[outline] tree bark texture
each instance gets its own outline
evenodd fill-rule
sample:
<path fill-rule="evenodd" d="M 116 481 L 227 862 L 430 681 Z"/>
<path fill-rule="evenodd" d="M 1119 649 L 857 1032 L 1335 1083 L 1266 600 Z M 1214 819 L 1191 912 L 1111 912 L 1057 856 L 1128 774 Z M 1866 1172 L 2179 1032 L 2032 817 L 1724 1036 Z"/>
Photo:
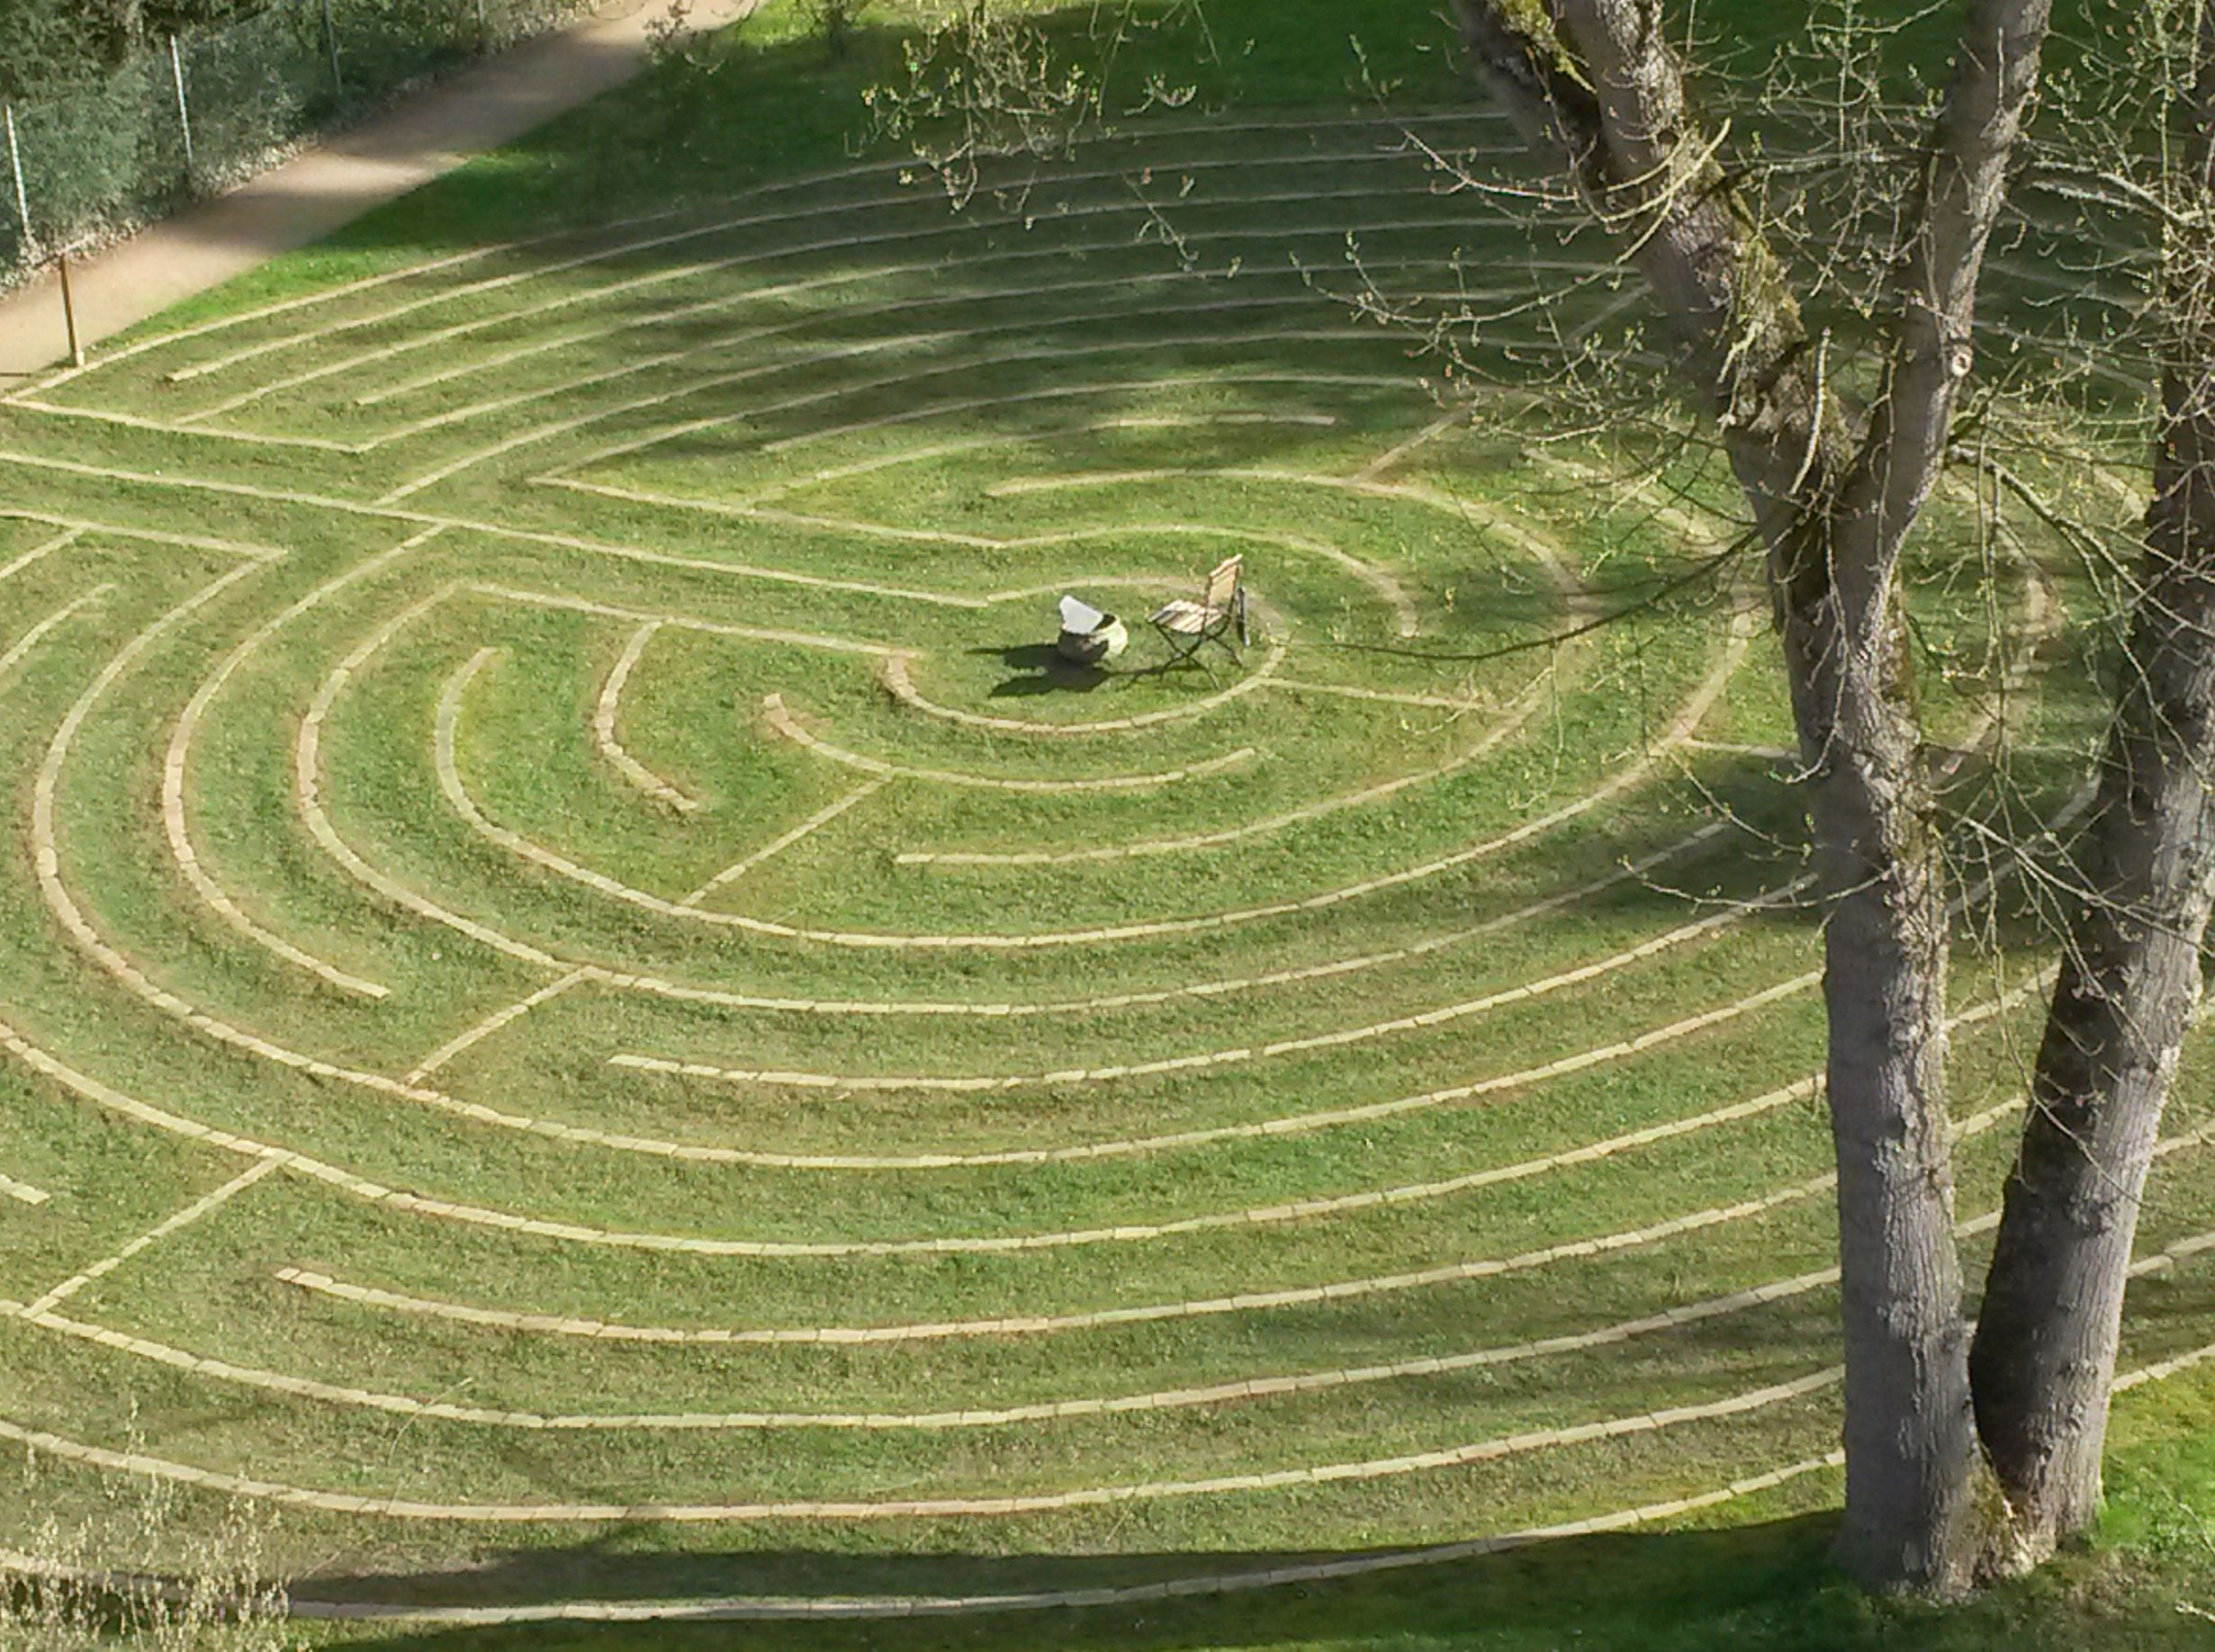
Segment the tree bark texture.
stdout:
<path fill-rule="evenodd" d="M 2091 1522 L 2098 1505 L 2108 1400 L 2139 1203 L 2172 1076 L 2201 988 L 2200 953 L 2215 886 L 2215 232 L 2210 232 L 2210 122 L 2215 121 L 2215 8 L 2201 5 L 2191 124 L 2176 196 L 2186 213 L 2165 246 L 2163 301 L 2169 346 L 2144 565 L 2079 873 L 2082 889 L 2034 1072 L 2031 1116 L 2011 1177 L 1972 1360 L 1979 1431 L 2010 1507 L 2017 1564 L 2033 1564 Z"/>
<path fill-rule="evenodd" d="M 1768 552 L 1769 580 L 1801 745 L 1826 910 L 1827 1089 L 1838 1163 L 1848 1488 L 1839 1559 L 1870 1587 L 1945 1594 L 1965 1590 L 1981 1557 L 1974 1435 L 1944 1092 L 1946 902 L 1896 580 L 1899 552 L 1941 469 L 1954 400 L 1965 374 L 1976 286 L 2047 28 L 2046 0 L 1974 0 L 1953 81 L 1926 153 L 1918 230 L 1904 258 L 1880 400 L 1865 417 L 1848 414 L 1830 394 L 1786 272 L 1688 109 L 1682 67 L 1666 40 L 1661 0 L 1458 0 L 1465 38 L 1496 96 L 1538 149 L 1570 175 L 1652 287 L 1710 407 Z"/>

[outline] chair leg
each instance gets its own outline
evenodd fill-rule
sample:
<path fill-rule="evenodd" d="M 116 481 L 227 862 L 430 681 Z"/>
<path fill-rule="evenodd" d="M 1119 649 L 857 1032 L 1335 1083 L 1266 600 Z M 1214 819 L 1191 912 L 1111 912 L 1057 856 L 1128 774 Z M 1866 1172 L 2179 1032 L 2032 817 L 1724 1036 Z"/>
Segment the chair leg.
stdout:
<path fill-rule="evenodd" d="M 1170 656 L 1162 668 L 1165 671 L 1184 665 L 1193 665 L 1202 669 L 1212 685 L 1218 680 L 1202 651 L 1211 643 L 1227 652 L 1235 663 L 1243 669 L 1243 657 L 1228 640 L 1229 627 L 1227 624 L 1224 627 L 1191 633 L 1176 633 L 1157 624 L 1155 629 L 1163 641 Z"/>
<path fill-rule="evenodd" d="M 1166 646 L 1169 657 L 1161 669 L 1165 671 L 1193 661 L 1200 640 L 1170 630 L 1157 624 L 1155 629 Z"/>

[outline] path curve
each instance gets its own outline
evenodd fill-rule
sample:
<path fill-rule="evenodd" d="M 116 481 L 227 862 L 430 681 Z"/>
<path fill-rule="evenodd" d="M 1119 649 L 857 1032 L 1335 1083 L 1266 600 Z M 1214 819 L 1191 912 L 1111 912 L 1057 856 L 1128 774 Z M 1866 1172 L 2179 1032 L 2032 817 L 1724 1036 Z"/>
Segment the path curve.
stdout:
<path fill-rule="evenodd" d="M 329 234 L 348 222 L 633 77 L 650 64 L 653 28 L 666 13 L 653 0 L 617 0 L 567 28 L 529 41 L 419 94 L 359 127 L 263 174 L 239 189 L 169 218 L 91 259 L 71 265 L 79 337 L 86 346 L 104 340 L 177 303 Z M 58 288 L 50 273 L 0 301 L 0 379 L 32 374 L 63 361 L 68 353 Z M 689 10 L 694 26 L 719 26 L 751 10 L 756 0 L 698 0 Z"/>

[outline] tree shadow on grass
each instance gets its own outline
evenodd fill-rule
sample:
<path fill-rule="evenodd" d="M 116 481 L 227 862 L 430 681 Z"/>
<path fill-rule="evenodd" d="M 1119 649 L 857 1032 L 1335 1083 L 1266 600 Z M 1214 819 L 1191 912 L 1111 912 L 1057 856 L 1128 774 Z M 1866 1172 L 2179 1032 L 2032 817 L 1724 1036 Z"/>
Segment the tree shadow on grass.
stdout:
<path fill-rule="evenodd" d="M 1871 1601 L 1854 1591 L 1826 1561 L 1835 1516 L 1824 1511 L 1724 1529 L 1591 1536 L 1427 1566 L 1377 1569 L 1350 1579 L 1110 1605 L 891 1619 L 529 1623 L 498 1627 L 395 1626 L 376 1639 L 391 1652 L 616 1652 L 616 1648 L 793 1648 L 802 1652 L 1011 1651 L 1295 1648 L 1625 1652 L 1846 1652 L 1846 1648 L 1958 1652 L 2006 1646 L 2012 1652 L 2073 1652 L 2086 1645 L 2183 1650 L 2205 1627 L 2174 1611 L 2161 1591 L 2086 1591 L 2095 1563 L 2077 1557 L 1955 1611 Z M 478 1601 L 544 1597 L 549 1587 L 573 1598 L 697 1598 L 716 1594 L 941 1594 L 951 1592 L 1109 1587 L 1203 1574 L 1253 1573 L 1320 1561 L 1381 1559 L 1390 1552 L 1219 1554 L 1004 1559 L 945 1554 L 847 1559 L 818 1554 L 675 1558 L 627 1555 L 618 1541 L 495 1559 L 467 1584 Z M 402 1578 L 350 1577 L 302 1584 L 300 1596 L 392 1599 L 419 1586 Z"/>

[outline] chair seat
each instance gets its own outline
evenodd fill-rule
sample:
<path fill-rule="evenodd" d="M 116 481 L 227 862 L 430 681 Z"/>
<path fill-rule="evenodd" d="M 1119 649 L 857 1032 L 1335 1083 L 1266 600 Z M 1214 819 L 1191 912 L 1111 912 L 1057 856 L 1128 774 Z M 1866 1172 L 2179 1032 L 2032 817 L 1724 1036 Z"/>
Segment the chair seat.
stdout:
<path fill-rule="evenodd" d="M 1190 600 L 1179 598 L 1170 601 L 1149 616 L 1149 622 L 1157 627 L 1182 634 L 1198 634 L 1218 620 L 1219 613 Z"/>

